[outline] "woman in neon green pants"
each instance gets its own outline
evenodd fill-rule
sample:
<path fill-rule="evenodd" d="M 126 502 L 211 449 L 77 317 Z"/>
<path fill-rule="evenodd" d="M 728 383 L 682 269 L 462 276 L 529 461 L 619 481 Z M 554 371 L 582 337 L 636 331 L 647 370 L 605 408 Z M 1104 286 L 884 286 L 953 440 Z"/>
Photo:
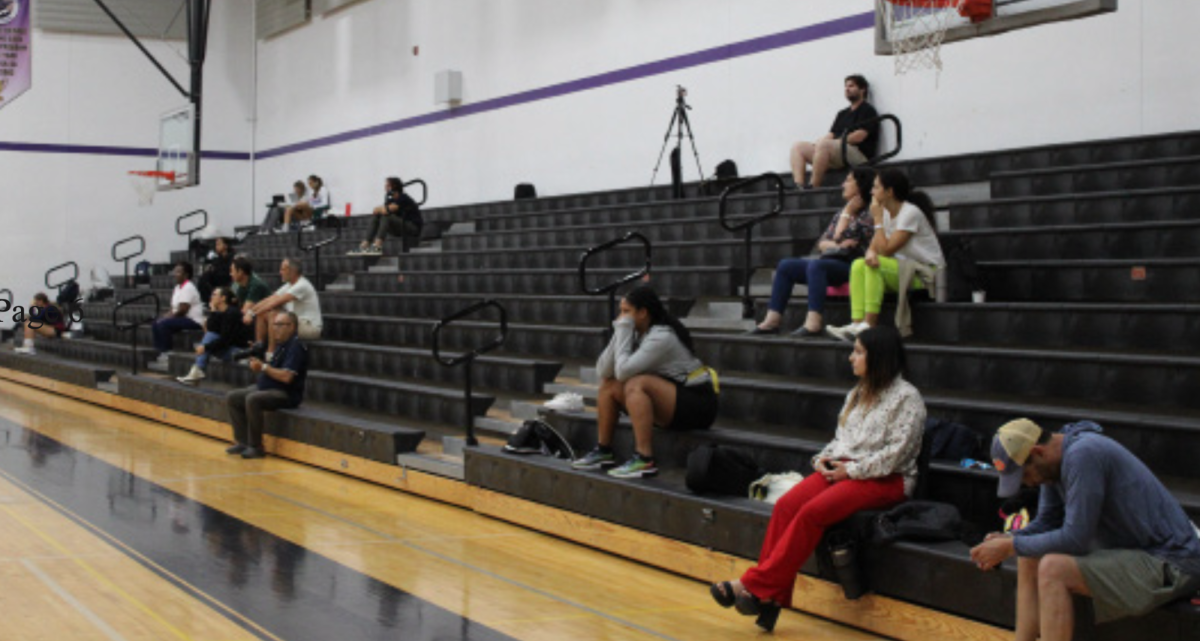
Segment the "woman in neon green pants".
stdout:
<path fill-rule="evenodd" d="M 876 232 L 865 257 L 855 261 L 850 269 L 851 325 L 828 329 L 829 333 L 836 338 L 850 342 L 862 331 L 877 324 L 885 292 L 898 292 L 901 261 L 913 261 L 937 269 L 944 267 L 945 260 L 932 223 L 933 203 L 925 192 L 913 191 L 906 175 L 898 169 L 890 168 L 879 172 L 873 187 L 871 210 Z M 926 287 L 919 277 L 914 277 L 912 288 L 919 289 Z"/>

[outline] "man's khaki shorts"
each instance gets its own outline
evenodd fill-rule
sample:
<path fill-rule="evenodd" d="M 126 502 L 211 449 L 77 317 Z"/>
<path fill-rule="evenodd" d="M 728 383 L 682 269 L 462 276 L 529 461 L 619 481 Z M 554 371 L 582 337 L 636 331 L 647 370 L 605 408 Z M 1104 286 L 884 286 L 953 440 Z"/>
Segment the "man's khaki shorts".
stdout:
<path fill-rule="evenodd" d="M 858 147 L 854 145 L 847 145 L 847 156 L 850 162 L 851 166 L 856 166 L 867 162 L 868 160 Z M 834 169 L 844 168 L 846 164 L 842 156 L 840 140 L 835 140 L 834 151 L 830 154 L 830 167 Z"/>

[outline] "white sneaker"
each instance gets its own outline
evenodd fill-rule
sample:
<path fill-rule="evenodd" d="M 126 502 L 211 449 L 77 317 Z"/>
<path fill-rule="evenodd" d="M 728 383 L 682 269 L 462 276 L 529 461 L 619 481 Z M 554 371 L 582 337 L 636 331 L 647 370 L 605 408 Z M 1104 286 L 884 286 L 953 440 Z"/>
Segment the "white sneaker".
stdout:
<path fill-rule="evenodd" d="M 864 320 L 856 323 L 852 323 L 839 327 L 829 326 L 826 330 L 827 334 L 839 340 L 846 342 L 850 342 L 854 341 L 857 335 L 869 327 L 869 326 Z"/>
<path fill-rule="evenodd" d="M 194 364 L 186 376 L 177 377 L 177 380 L 181 383 L 190 385 L 194 385 L 205 379 L 206 377 L 205 373 L 196 366 Z"/>
<path fill-rule="evenodd" d="M 35 347 L 31 345 L 23 345 L 23 346 L 14 348 L 13 352 L 17 354 L 30 355 L 36 355 L 37 353 Z"/>
<path fill-rule="evenodd" d="M 580 394 L 572 392 L 564 392 L 558 394 L 552 399 L 544 404 L 544 408 L 562 412 L 580 412 L 584 410 L 584 399 Z"/>

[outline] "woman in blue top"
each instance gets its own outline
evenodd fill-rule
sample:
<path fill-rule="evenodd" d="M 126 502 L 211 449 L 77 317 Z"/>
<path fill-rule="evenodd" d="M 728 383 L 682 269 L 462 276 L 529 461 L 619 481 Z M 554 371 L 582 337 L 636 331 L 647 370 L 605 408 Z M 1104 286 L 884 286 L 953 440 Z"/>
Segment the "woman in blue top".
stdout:
<path fill-rule="evenodd" d="M 764 319 L 750 334 L 778 334 L 785 310 L 795 284 L 806 284 L 808 289 L 807 303 L 808 311 L 804 324 L 790 335 L 805 338 L 822 335 L 824 330 L 823 314 L 827 287 L 843 285 L 849 281 L 851 263 L 862 256 L 871 243 L 874 232 L 874 223 L 868 206 L 875 172 L 868 168 L 856 168 L 844 179 L 842 195 L 847 204 L 832 220 L 817 244 L 818 255 L 805 258 L 783 259 L 776 268 L 769 310 Z"/>

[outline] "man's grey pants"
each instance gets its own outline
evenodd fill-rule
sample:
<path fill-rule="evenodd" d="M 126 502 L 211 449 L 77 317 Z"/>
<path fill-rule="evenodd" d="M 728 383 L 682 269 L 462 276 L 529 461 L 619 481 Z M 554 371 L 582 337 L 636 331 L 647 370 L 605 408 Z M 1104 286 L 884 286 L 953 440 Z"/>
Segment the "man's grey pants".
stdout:
<path fill-rule="evenodd" d="M 261 449 L 265 420 L 265 412 L 292 407 L 293 405 L 285 392 L 278 390 L 260 391 L 255 385 L 231 391 L 227 396 L 227 403 L 236 443 L 259 449 Z"/>

